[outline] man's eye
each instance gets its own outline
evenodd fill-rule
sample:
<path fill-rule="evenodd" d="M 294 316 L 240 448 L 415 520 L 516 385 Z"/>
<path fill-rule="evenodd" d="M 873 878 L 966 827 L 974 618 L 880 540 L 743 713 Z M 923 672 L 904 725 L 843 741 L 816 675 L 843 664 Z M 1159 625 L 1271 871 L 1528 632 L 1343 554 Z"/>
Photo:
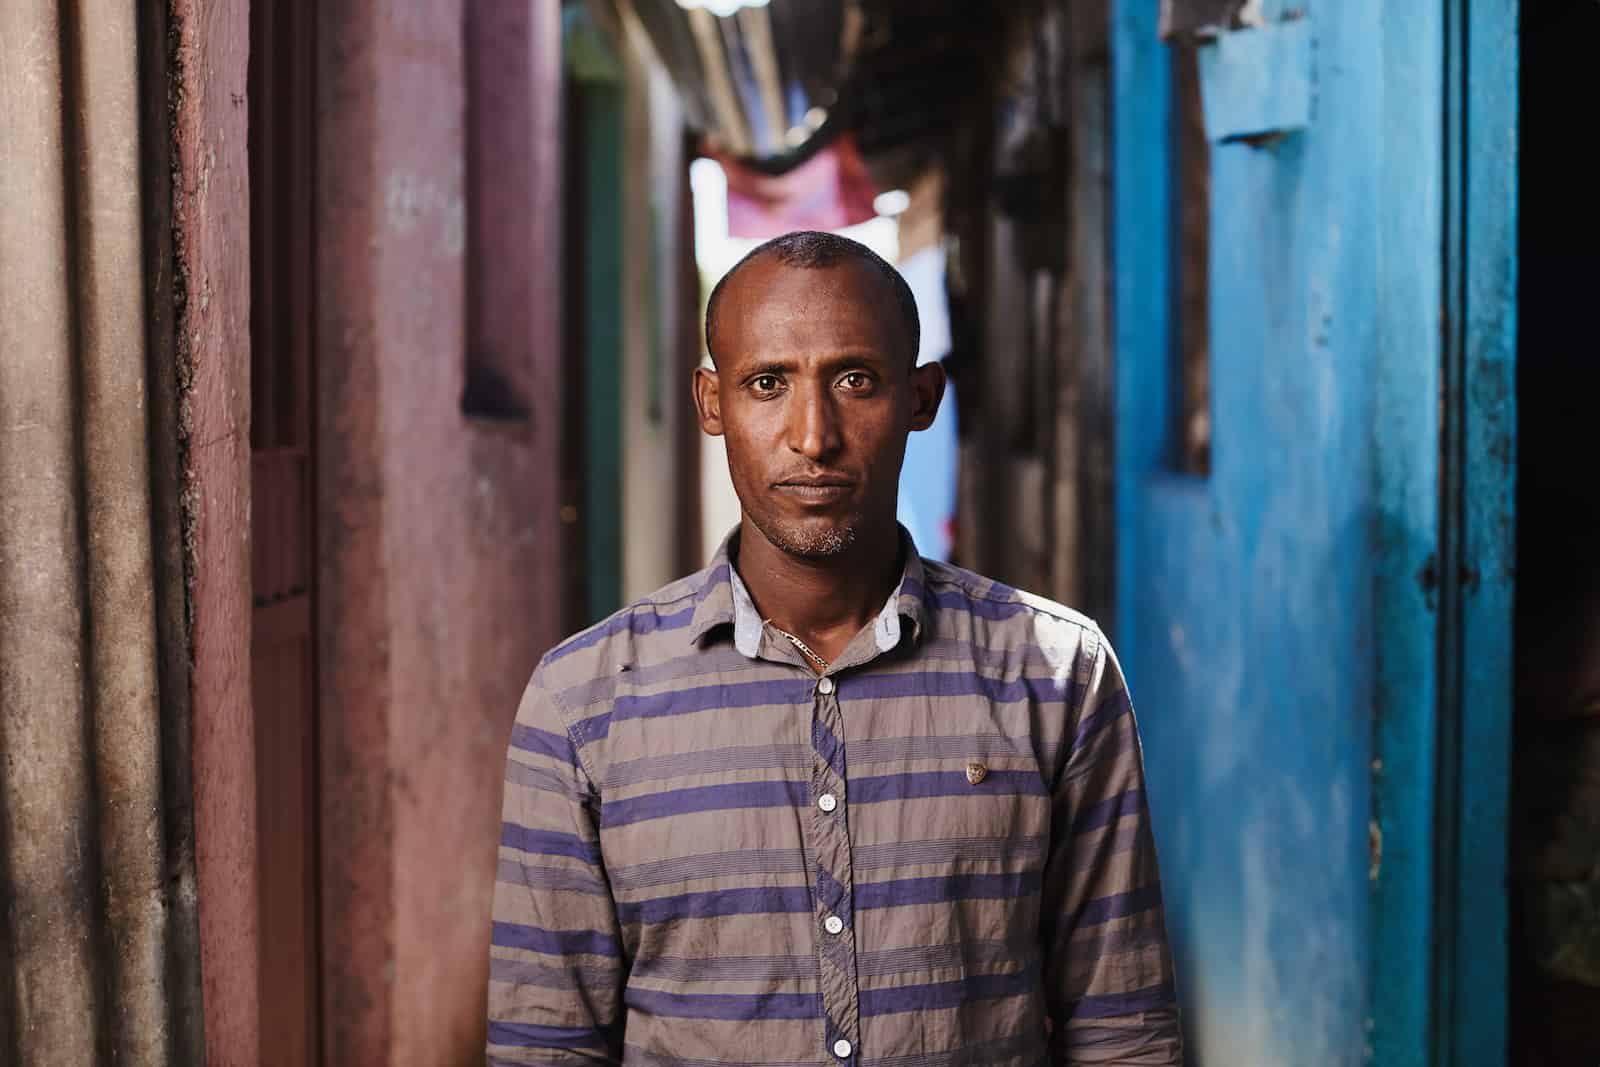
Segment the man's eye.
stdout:
<path fill-rule="evenodd" d="M 871 384 L 870 379 L 864 372 L 849 372 L 841 380 L 842 384 L 848 389 L 855 391 L 864 390 Z"/>
<path fill-rule="evenodd" d="M 776 390 L 779 386 L 779 382 L 775 375 L 765 374 L 759 376 L 752 381 L 752 387 L 759 392 L 771 392 Z"/>

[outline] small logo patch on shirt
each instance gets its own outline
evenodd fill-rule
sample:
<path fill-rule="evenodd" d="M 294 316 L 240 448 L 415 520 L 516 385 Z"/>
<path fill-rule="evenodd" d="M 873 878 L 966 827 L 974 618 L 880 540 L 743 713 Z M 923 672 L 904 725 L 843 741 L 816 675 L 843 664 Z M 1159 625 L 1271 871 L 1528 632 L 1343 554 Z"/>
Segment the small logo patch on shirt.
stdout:
<path fill-rule="evenodd" d="M 987 767 L 982 762 L 972 761 L 966 764 L 965 770 L 967 779 L 970 784 L 975 786 L 979 784 L 986 778 L 988 771 Z"/>

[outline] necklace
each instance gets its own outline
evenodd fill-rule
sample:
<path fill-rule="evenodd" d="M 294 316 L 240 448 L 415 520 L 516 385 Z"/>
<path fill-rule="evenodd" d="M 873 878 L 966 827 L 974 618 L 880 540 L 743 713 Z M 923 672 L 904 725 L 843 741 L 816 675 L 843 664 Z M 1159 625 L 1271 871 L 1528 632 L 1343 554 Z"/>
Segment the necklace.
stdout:
<path fill-rule="evenodd" d="M 773 624 L 769 618 L 766 623 L 772 626 L 777 632 L 788 640 L 807 657 L 819 665 L 822 671 L 826 672 L 829 668 L 829 662 L 814 651 L 799 637 Z"/>

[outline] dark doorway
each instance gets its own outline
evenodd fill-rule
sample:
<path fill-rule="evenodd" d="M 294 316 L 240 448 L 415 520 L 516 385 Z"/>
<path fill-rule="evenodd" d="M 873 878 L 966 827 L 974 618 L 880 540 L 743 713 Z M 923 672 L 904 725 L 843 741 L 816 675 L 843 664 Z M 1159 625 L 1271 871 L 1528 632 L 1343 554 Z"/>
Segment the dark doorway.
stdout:
<path fill-rule="evenodd" d="M 251 667 L 258 812 L 261 1062 L 294 1067 L 319 1063 L 315 702 L 314 581 L 314 365 L 315 261 L 312 229 L 314 145 L 314 7 L 306 0 L 251 4 L 248 90 L 251 221 L 251 383 L 253 634 Z"/>
<path fill-rule="evenodd" d="M 1600 352 L 1590 317 L 1600 285 L 1600 201 L 1593 167 L 1584 163 L 1582 120 L 1600 92 L 1591 53 L 1600 33 L 1600 6 L 1590 0 L 1526 0 L 1523 6 L 1518 331 L 1518 505 L 1515 764 L 1513 788 L 1512 1063 L 1529 1067 L 1588 1067 L 1600 1061 L 1600 551 L 1600 476 L 1595 473 Z"/>

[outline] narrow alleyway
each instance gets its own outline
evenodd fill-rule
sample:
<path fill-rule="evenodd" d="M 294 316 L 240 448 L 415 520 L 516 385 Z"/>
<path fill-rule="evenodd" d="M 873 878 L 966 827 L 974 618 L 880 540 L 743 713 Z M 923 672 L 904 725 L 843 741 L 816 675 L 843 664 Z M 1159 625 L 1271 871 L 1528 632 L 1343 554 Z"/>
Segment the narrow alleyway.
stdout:
<path fill-rule="evenodd" d="M 520 859 L 497 844 L 508 734 L 531 669 L 556 642 L 704 564 L 740 515 L 720 441 L 702 435 L 687 383 L 705 360 L 704 301 L 724 272 L 764 239 L 801 228 L 842 232 L 872 247 L 909 282 L 922 328 L 918 363 L 942 362 L 951 384 L 936 422 L 908 445 L 897 512 L 923 553 L 1082 610 L 1111 638 L 1137 705 L 1161 883 L 1191 1064 L 1578 1067 L 1600 1062 L 1600 752 L 1592 726 L 1600 704 L 1600 492 L 1588 470 L 1596 364 L 1581 316 L 1600 269 L 1593 183 L 1574 155 L 1600 13 L 1590 0 L 1250 3 L 1245 0 L 479 0 L 227 3 L 167 0 L 121 11 L 37 0 L 0 3 L 0 1064 L 482 1064 L 495 866 Z M 732 992 L 810 995 L 779 981 Z"/>

